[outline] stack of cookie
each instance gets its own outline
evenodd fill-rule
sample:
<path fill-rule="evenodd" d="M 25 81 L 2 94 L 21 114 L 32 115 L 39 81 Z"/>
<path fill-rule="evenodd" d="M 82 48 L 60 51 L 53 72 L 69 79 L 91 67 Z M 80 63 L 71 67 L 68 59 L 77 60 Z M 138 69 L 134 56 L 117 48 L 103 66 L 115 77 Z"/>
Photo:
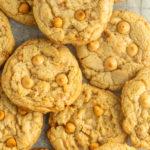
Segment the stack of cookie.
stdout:
<path fill-rule="evenodd" d="M 37 38 L 28 40 L 18 47 L 10 57 L 9 56 L 13 51 L 15 44 L 14 38 L 8 20 L 4 14 L 0 11 L 0 66 L 5 65 L 1 75 L 0 92 L 0 150 L 29 150 L 37 140 L 41 132 L 43 121 L 43 114 L 50 112 L 49 121 L 50 128 L 47 133 L 48 138 L 54 149 L 59 150 L 136 150 L 136 148 L 145 148 L 150 149 L 150 49 L 150 26 L 144 18 L 134 13 L 126 11 L 113 11 L 114 2 L 122 1 L 124 0 L 33 0 L 0 0 L 0 8 L 10 17 L 24 24 L 38 26 L 48 39 Z M 67 47 L 62 44 L 71 44 L 75 47 L 78 59 L 81 65 L 81 70 L 76 59 Z M 122 91 L 121 99 L 108 90 L 115 91 Z M 133 147 L 126 145 L 128 135 L 130 136 Z M 88 83 L 82 83 L 82 70 Z M 48 150 L 43 148 L 37 148 L 36 150 Z"/>

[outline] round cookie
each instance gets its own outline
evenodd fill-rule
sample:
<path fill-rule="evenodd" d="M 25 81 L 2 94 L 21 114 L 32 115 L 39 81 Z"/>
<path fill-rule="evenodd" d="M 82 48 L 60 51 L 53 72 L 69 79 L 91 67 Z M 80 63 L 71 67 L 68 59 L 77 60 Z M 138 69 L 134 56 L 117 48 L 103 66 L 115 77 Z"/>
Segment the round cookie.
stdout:
<path fill-rule="evenodd" d="M 100 88 L 114 90 L 120 90 L 126 81 L 130 79 L 135 76 L 137 72 L 145 66 L 150 66 L 150 27 L 146 21 L 141 17 L 134 13 L 126 11 L 114 11 L 111 19 L 107 27 L 98 41 L 94 41 L 84 46 L 77 46 L 76 48 L 78 57 L 81 63 L 85 77 L 89 80 L 90 84 L 91 84 Z"/>
<path fill-rule="evenodd" d="M 77 61 L 66 46 L 52 44 L 49 40 L 43 39 L 32 39 L 22 44 L 8 60 L 4 68 L 2 75 L 2 87 L 6 94 L 10 99 L 14 103 L 19 106 L 27 108 L 30 110 L 37 111 L 45 113 L 52 111 L 58 111 L 62 110 L 67 106 L 73 103 L 74 101 L 79 95 L 81 91 L 82 81 L 82 75 Z"/>
<path fill-rule="evenodd" d="M 101 145 L 108 142 L 113 142 L 124 143 L 127 137 L 125 133 L 122 128 L 122 124 L 123 116 L 121 112 L 121 108 L 120 99 L 109 91 L 104 91 L 86 84 L 83 84 L 83 88 L 81 94 L 77 99 L 72 105 L 66 108 L 62 112 L 51 113 L 49 120 L 50 128 L 47 133 L 50 142 L 55 150 L 67 150 L 71 149 L 78 150 L 93 150 L 93 148 L 97 148 Z"/>
<path fill-rule="evenodd" d="M 23 24 L 30 25 L 36 25 L 35 18 L 34 20 L 32 9 L 33 4 L 33 0 L 0 0 L 0 7 L 8 16 L 17 21 Z"/>
<path fill-rule="evenodd" d="M 0 149 L 3 150 L 26 150 L 31 148 L 37 140 L 41 132 L 42 127 L 43 123 L 43 116 L 41 113 L 35 112 L 29 112 L 21 108 L 17 108 L 15 105 L 10 102 L 2 90 L 1 86 L 0 89 Z"/>
<path fill-rule="evenodd" d="M 6 16 L 0 11 L 0 68 L 9 56 L 13 50 L 13 49 L 15 45 L 14 37 L 13 36 L 9 22 Z"/>
<path fill-rule="evenodd" d="M 132 144 L 137 147 L 146 148 L 146 149 L 150 149 L 150 90 L 149 92 L 150 86 L 150 68 L 147 67 L 147 68 L 142 69 L 137 75 L 135 78 L 127 82 L 124 87 L 122 93 L 122 108 L 125 119 L 123 122 L 123 128 L 126 132 L 126 133 L 130 135 Z"/>
<path fill-rule="evenodd" d="M 35 19 L 40 29 L 49 39 L 58 44 L 69 44 L 82 45 L 90 42 L 99 38 L 101 34 L 109 20 L 111 16 L 113 7 L 114 0 L 77 0 L 34 0 L 33 12 L 34 14 Z"/>
<path fill-rule="evenodd" d="M 125 144 L 113 143 L 107 143 L 97 149 L 95 150 L 137 150 L 133 147 L 129 146 Z"/>

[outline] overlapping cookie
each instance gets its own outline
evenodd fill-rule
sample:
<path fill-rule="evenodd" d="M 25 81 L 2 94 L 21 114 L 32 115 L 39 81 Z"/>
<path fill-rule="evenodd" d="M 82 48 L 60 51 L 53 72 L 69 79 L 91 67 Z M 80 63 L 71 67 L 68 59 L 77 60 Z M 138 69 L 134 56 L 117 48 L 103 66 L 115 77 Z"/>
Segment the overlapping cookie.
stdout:
<path fill-rule="evenodd" d="M 69 44 L 82 45 L 90 42 L 99 38 L 101 34 L 109 20 L 111 16 L 113 7 L 114 0 L 77 0 L 34 0 L 34 4 L 33 8 L 34 16 L 40 30 L 51 40 L 56 43 L 61 44 Z"/>
<path fill-rule="evenodd" d="M 123 127 L 126 132 L 126 133 L 130 135 L 132 144 L 136 147 L 147 148 L 145 149 L 150 149 L 150 68 L 148 67 L 143 69 L 137 74 L 137 75 L 135 78 L 127 82 L 124 87 L 122 93 L 122 108 L 125 119 L 123 123 Z"/>
<path fill-rule="evenodd" d="M 29 149 L 34 145 L 38 138 L 41 132 L 42 127 L 43 123 L 43 116 L 41 113 L 35 112 L 29 112 L 21 108 L 17 108 L 15 105 L 10 102 L 2 90 L 1 86 L 0 88 L 0 149 L 3 150 L 22 150 Z"/>
<path fill-rule="evenodd" d="M 86 84 L 83 84 L 82 92 L 75 102 L 70 106 L 63 111 L 55 113 L 51 113 L 49 120 L 50 128 L 47 134 L 50 142 L 55 150 L 72 150 L 70 149 L 77 150 L 92 150 L 96 148 L 105 143 L 110 142 L 125 143 L 127 136 L 124 132 L 122 128 L 122 124 L 123 116 L 121 112 L 121 108 L 120 99 L 109 91 L 104 91 Z"/>
<path fill-rule="evenodd" d="M 33 1 L 34 0 L 0 0 L 0 7 L 8 16 L 21 23 L 28 25 L 36 25 L 35 19 L 34 19 L 32 11 Z"/>
<path fill-rule="evenodd" d="M 137 72 L 145 66 L 150 66 L 150 27 L 148 23 L 140 16 L 134 13 L 126 11 L 114 11 L 110 21 L 107 27 L 98 41 L 94 41 L 84 46 L 77 46 L 76 48 L 78 57 L 81 63 L 84 74 L 91 84 L 100 88 L 114 90 L 120 90 L 126 81 L 127 81 L 136 75 Z"/>
<path fill-rule="evenodd" d="M 1 67 L 12 52 L 15 45 L 15 43 L 13 35 L 11 29 L 10 24 L 6 16 L 0 11 L 0 67 Z"/>
<path fill-rule="evenodd" d="M 67 106 L 73 103 L 74 101 L 79 95 L 81 91 L 82 81 L 82 75 L 76 59 L 71 53 L 68 48 L 62 45 L 56 45 L 52 44 L 49 40 L 43 39 L 32 39 L 22 44 L 9 59 L 6 64 L 3 71 L 2 76 L 2 85 L 3 89 L 12 102 L 19 106 L 27 108 L 34 111 L 38 111 L 44 113 L 52 111 L 59 111 L 63 109 Z"/>

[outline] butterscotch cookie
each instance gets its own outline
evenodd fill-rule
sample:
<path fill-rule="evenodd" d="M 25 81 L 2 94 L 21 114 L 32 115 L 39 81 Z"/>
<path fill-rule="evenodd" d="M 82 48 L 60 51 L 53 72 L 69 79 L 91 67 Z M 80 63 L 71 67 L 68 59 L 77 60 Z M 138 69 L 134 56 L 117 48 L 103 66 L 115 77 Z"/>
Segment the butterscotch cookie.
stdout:
<path fill-rule="evenodd" d="M 133 147 L 129 146 L 125 144 L 112 143 L 108 143 L 106 144 L 105 144 L 97 149 L 95 150 L 137 150 Z"/>
<path fill-rule="evenodd" d="M 15 43 L 13 35 L 11 29 L 10 24 L 6 16 L 0 11 L 0 68 L 9 56 L 13 50 L 13 49 L 15 45 Z"/>
<path fill-rule="evenodd" d="M 137 147 L 145 148 L 150 149 L 150 90 L 149 92 L 150 86 L 150 68 L 145 68 L 141 70 L 134 79 L 127 82 L 124 87 L 122 93 L 122 108 L 125 118 L 124 122 L 123 123 L 123 127 L 126 132 L 126 133 L 130 135 L 132 144 Z"/>
<path fill-rule="evenodd" d="M 33 0 L 0 0 L 0 8 L 10 17 L 19 22 L 23 24 L 30 25 L 36 25 L 35 19 L 34 19 L 32 10 Z"/>
<path fill-rule="evenodd" d="M 69 44 L 82 45 L 99 38 L 107 23 L 110 18 L 112 11 L 114 0 L 77 0 L 34 0 L 34 4 L 33 8 L 34 16 L 39 27 L 42 32 L 51 40 L 59 44 Z"/>
<path fill-rule="evenodd" d="M 59 111 L 63 109 L 67 106 L 73 103 L 74 101 L 79 95 L 81 91 L 82 81 L 82 75 L 78 63 L 75 58 L 71 53 L 68 48 L 62 45 L 58 45 L 52 44 L 49 40 L 43 39 L 32 39 L 22 44 L 8 60 L 4 68 L 2 75 L 2 85 L 3 89 L 12 102 L 19 106 L 27 108 L 34 111 L 38 111 L 44 113 L 52 111 Z"/>
<path fill-rule="evenodd" d="M 0 149 L 3 150 L 26 150 L 31 148 L 37 140 L 41 132 L 42 127 L 43 123 L 43 117 L 41 113 L 35 112 L 29 113 L 29 112 L 22 109 L 23 108 L 18 108 L 8 100 L 8 99 L 2 90 L 1 86 L 0 89 Z"/>
<path fill-rule="evenodd" d="M 47 134 L 50 142 L 55 150 L 72 150 L 70 149 L 79 150 L 93 150 L 93 148 L 97 148 L 101 145 L 108 142 L 113 142 L 124 143 L 127 137 L 122 128 L 122 123 L 123 117 L 120 104 L 120 99 L 110 92 L 99 89 L 83 83 L 83 87 L 81 95 L 77 99 L 72 105 L 66 108 L 63 111 L 55 113 L 51 113 L 49 120 L 50 128 Z"/>
<path fill-rule="evenodd" d="M 150 65 L 150 27 L 146 21 L 141 17 L 134 13 L 126 11 L 114 11 L 111 19 L 107 27 L 98 41 L 94 41 L 84 46 L 77 46 L 76 48 L 78 57 L 81 63 L 85 76 L 91 84 L 100 88 L 114 90 L 120 90 L 126 81 L 127 81 L 136 75 L 137 71 L 138 71 L 144 67 Z"/>

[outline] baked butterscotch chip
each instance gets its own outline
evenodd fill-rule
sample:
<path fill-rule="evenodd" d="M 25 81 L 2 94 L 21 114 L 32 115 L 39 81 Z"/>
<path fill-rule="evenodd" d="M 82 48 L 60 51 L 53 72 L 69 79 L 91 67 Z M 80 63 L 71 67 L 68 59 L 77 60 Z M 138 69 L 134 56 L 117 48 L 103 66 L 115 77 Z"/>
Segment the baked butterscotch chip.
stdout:
<path fill-rule="evenodd" d="M 23 113 L 23 110 L 19 109 L 21 108 L 18 108 L 12 103 L 10 101 L 2 90 L 1 85 L 0 88 L 0 149 L 3 150 L 17 150 L 30 149 L 35 143 L 40 135 L 43 123 L 43 116 L 41 113 L 37 112 L 33 112 Z"/>
<path fill-rule="evenodd" d="M 140 148 L 150 149 L 150 125 L 149 127 L 150 121 L 150 90 L 149 92 L 150 86 L 150 69 L 148 66 L 140 71 L 139 72 L 136 77 L 131 80 L 127 82 L 123 88 L 122 95 L 122 108 L 125 118 L 123 122 L 123 128 L 126 133 L 130 135 L 131 141 L 134 146 Z"/>
<path fill-rule="evenodd" d="M 78 57 L 82 67 L 83 72 L 86 78 L 90 83 L 90 84 L 103 89 L 109 89 L 115 91 L 121 89 L 125 83 L 127 81 L 134 77 L 138 71 L 142 69 L 145 66 L 150 66 L 150 41 L 149 43 L 150 35 L 150 27 L 146 20 L 140 16 L 134 13 L 127 11 L 114 11 L 110 20 L 108 24 L 101 37 L 96 41 L 83 46 L 75 46 Z"/>
<path fill-rule="evenodd" d="M 0 7 L 7 15 L 8 16 L 13 19 L 23 24 L 35 26 L 36 24 L 35 20 L 33 16 L 32 8 L 33 4 L 33 0 L 0 0 Z"/>
<path fill-rule="evenodd" d="M 49 39 L 58 44 L 65 44 L 82 45 L 87 44 L 93 41 L 95 41 L 100 37 L 102 32 L 106 26 L 111 16 L 114 2 L 114 0 L 79 0 L 81 1 L 75 0 L 70 0 L 72 1 L 66 0 L 34 0 L 33 10 L 34 16 L 39 28 Z"/>
<path fill-rule="evenodd" d="M 126 144 L 113 143 L 111 142 L 112 143 L 107 143 L 102 146 L 101 146 L 98 148 L 94 150 L 137 150 L 137 149 L 133 147 Z"/>
<path fill-rule="evenodd" d="M 5 15 L 0 11 L 0 68 L 3 65 L 8 58 L 9 56 L 12 52 L 14 48 L 15 44 L 14 38 L 12 32 L 11 27 L 9 21 Z"/>
<path fill-rule="evenodd" d="M 2 87 L 9 99 L 19 107 L 24 108 L 28 110 L 34 111 L 38 111 L 43 113 L 52 112 L 63 110 L 66 106 L 71 105 L 74 101 L 79 95 L 81 91 L 82 83 L 82 75 L 77 61 L 66 46 L 53 44 L 49 40 L 43 39 L 33 39 L 24 43 L 19 47 L 17 49 L 14 54 L 10 57 L 5 66 L 2 75 Z M 18 112 L 22 115 L 26 114 L 26 111 L 18 109 Z"/>
<path fill-rule="evenodd" d="M 82 91 L 80 95 L 72 105 L 67 107 L 63 111 L 52 113 L 50 113 L 49 120 L 50 129 L 48 130 L 47 135 L 50 142 L 55 150 L 72 150 L 72 148 L 76 150 L 96 150 L 100 146 L 108 142 L 112 142 L 123 143 L 126 141 L 127 136 L 123 130 L 122 127 L 123 113 L 122 115 L 121 108 L 120 99 L 109 91 L 105 91 L 94 87 L 87 84 L 83 84 Z"/>

